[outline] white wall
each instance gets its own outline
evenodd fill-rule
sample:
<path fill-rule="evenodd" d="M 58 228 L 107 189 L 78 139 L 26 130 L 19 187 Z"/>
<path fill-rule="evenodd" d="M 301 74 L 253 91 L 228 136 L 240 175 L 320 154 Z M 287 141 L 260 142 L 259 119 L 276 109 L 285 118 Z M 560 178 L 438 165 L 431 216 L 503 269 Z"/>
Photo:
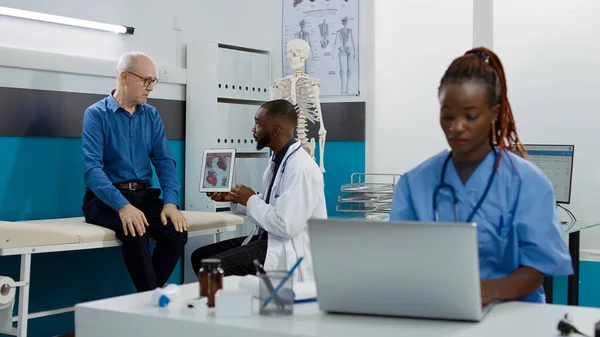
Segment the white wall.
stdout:
<path fill-rule="evenodd" d="M 374 0 L 374 88 L 372 112 L 369 116 L 369 130 L 367 141 L 367 171 L 377 173 L 403 173 L 433 154 L 438 152 L 447 146 L 439 125 L 439 108 L 437 96 L 437 87 L 445 70 L 452 60 L 473 46 L 473 0 L 416 0 L 404 1 Z"/>
<path fill-rule="evenodd" d="M 598 93 L 600 89 L 600 79 L 598 75 L 600 55 L 600 47 L 597 42 L 600 35 L 600 2 L 584 0 L 545 0 L 542 8 L 536 0 L 496 0 L 494 4 L 494 49 L 503 61 L 507 76 L 509 95 L 519 134 L 524 143 L 542 143 L 575 144 L 575 154 L 571 204 L 567 206 L 579 220 L 587 219 L 600 222 L 600 175 L 598 170 L 600 166 L 600 140 L 598 133 L 600 118 L 598 111 Z M 600 229 L 591 229 L 582 232 L 582 249 L 600 250 Z"/>
<path fill-rule="evenodd" d="M 109 23 L 126 25 L 136 27 L 135 36 L 127 36 L 25 20 L 4 18 L 0 19 L 0 31 L 11 33 L 0 35 L 1 45 L 106 59 L 116 59 L 123 52 L 134 49 L 146 51 L 154 58 L 155 62 L 165 66 L 176 67 L 176 32 L 172 27 L 172 17 L 181 15 L 183 1 L 179 0 L 164 1 L 116 0 L 97 1 L 85 0 L 52 0 L 48 1 L 26 0 L 1 0 L 0 5 L 10 7 Z"/>
<path fill-rule="evenodd" d="M 221 42 L 273 51 L 273 55 L 279 55 L 281 50 L 282 4 L 281 0 L 214 0 L 210 1 L 188 0 L 176 0 L 184 3 L 183 9 L 184 13 L 182 23 L 185 30 L 181 37 L 181 42 L 205 39 L 210 40 L 217 40 Z M 274 57 L 272 64 L 272 74 L 274 78 L 280 78 L 282 72 L 281 57 Z"/>
<path fill-rule="evenodd" d="M 53 24 L 4 17 L 0 17 L 0 46 L 71 55 L 106 60 L 116 63 L 120 55 L 126 51 L 139 50 L 149 54 L 157 66 L 170 69 L 186 68 L 185 44 L 194 40 L 209 39 L 258 47 L 264 49 L 278 50 L 281 46 L 281 21 L 282 5 L 280 0 L 230 0 L 208 1 L 178 0 L 163 1 L 159 0 L 108 0 L 99 2 L 90 0 L 0 0 L 0 6 L 10 7 L 109 23 L 126 25 L 135 27 L 135 34 L 131 36 L 121 35 Z M 25 71 L 23 78 L 18 86 L 54 90 L 81 91 L 81 85 L 88 92 L 105 94 L 115 84 L 113 79 L 94 76 L 82 76 Z M 184 86 L 160 83 L 152 97 L 184 99 Z M 0 85 L 15 86 L 14 70 L 0 68 Z M 273 76 L 281 76 L 281 59 L 275 59 L 273 65 Z M 98 62 L 94 67 L 106 67 L 106 62 Z M 179 24 L 180 30 L 173 29 L 175 19 Z M 94 84 L 83 83 L 90 78 L 94 78 Z"/>

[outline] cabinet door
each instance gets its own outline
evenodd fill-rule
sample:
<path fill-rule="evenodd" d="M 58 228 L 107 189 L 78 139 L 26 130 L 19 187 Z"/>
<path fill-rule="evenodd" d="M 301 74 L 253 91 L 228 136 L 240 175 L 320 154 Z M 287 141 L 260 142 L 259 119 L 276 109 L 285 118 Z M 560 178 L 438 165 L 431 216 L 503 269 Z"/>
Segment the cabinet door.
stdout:
<path fill-rule="evenodd" d="M 217 125 L 217 129 L 218 131 L 217 136 L 216 143 L 218 147 L 225 147 L 230 144 L 229 139 L 231 138 L 230 129 L 230 124 L 231 120 L 230 115 L 231 115 L 232 105 L 227 103 L 217 103 L 218 108 Z"/>
<path fill-rule="evenodd" d="M 252 53 L 251 62 L 251 72 L 252 90 L 251 94 L 253 99 L 265 100 L 265 101 L 269 99 L 269 95 L 268 90 L 271 84 L 270 81 L 270 73 L 269 56 L 265 54 Z"/>
<path fill-rule="evenodd" d="M 258 105 L 246 105 L 241 118 L 242 122 L 240 124 L 240 131 L 244 136 L 244 148 L 247 150 L 256 150 L 255 144 L 252 131 L 255 122 L 254 118 L 255 114 L 259 107 Z"/>
<path fill-rule="evenodd" d="M 223 97 L 232 98 L 237 91 L 236 83 L 237 81 L 237 60 L 238 56 L 237 51 L 223 48 L 218 48 L 218 96 Z"/>
<path fill-rule="evenodd" d="M 242 51 L 238 51 L 237 58 L 237 81 L 236 79 L 237 86 L 235 89 L 235 98 L 241 98 L 246 99 L 251 97 L 251 57 L 252 53 Z"/>
<path fill-rule="evenodd" d="M 229 128 L 229 133 L 230 137 L 228 141 L 228 145 L 232 143 L 232 147 L 234 147 L 239 150 L 242 143 L 242 136 L 244 136 L 240 131 L 241 118 L 240 117 L 244 109 L 245 105 L 239 104 L 231 104 L 231 110 Z"/>

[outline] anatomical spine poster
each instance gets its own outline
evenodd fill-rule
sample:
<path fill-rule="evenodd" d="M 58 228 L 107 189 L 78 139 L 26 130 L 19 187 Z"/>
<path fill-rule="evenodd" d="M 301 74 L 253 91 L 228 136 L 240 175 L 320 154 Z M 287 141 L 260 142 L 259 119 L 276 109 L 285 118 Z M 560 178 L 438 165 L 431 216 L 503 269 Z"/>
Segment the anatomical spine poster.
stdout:
<path fill-rule="evenodd" d="M 293 75 L 293 70 L 290 66 L 287 54 L 287 44 L 290 40 L 299 38 L 309 43 L 312 52 L 305 64 L 304 71 L 311 77 L 321 79 L 321 96 L 359 95 L 359 0 L 283 0 L 283 72 L 285 76 Z"/>

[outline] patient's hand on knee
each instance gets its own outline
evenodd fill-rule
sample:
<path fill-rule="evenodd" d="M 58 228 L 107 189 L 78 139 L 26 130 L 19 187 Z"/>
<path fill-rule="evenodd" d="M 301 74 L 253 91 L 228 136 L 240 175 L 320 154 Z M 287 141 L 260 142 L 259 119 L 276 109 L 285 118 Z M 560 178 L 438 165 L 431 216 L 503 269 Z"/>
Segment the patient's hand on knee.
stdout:
<path fill-rule="evenodd" d="M 163 225 L 167 225 L 167 219 L 171 219 L 171 221 L 176 231 L 180 232 L 187 231 L 189 228 L 186 220 L 182 213 L 179 210 L 175 204 L 168 203 L 163 206 L 163 209 L 160 215 Z"/>
<path fill-rule="evenodd" d="M 145 232 L 145 227 L 149 226 L 146 218 L 143 212 L 131 204 L 127 204 L 120 209 L 118 213 L 123 225 L 124 236 L 131 234 L 134 238 L 136 235 L 136 231 L 141 236 L 143 236 Z"/>

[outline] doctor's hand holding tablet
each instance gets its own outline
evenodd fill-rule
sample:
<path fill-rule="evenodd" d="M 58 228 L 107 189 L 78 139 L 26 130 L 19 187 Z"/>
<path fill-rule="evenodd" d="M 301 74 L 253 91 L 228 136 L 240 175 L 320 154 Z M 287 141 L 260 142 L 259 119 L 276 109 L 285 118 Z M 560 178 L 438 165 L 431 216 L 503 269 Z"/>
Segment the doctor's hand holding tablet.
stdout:
<path fill-rule="evenodd" d="M 507 94 L 507 85 L 503 67 L 497 55 L 485 48 L 476 48 L 454 60 L 441 79 L 438 95 L 440 106 L 440 124 L 451 149 L 433 156 L 402 176 L 395 191 L 390 212 L 390 221 L 457 222 L 476 223 L 479 252 L 479 265 L 482 301 L 484 305 L 491 302 L 515 300 L 545 303 L 545 294 L 542 285 L 545 276 L 569 275 L 573 273 L 571 259 L 562 235 L 553 188 L 546 176 L 532 163 L 527 160 L 525 150 L 519 139 Z"/>
<path fill-rule="evenodd" d="M 238 184 L 234 187 L 233 187 L 231 192 L 219 192 L 207 193 L 207 196 L 211 198 L 213 201 L 222 202 L 232 202 L 240 204 L 246 206 L 248 201 L 252 196 L 256 194 L 251 188 L 240 184 Z"/>

